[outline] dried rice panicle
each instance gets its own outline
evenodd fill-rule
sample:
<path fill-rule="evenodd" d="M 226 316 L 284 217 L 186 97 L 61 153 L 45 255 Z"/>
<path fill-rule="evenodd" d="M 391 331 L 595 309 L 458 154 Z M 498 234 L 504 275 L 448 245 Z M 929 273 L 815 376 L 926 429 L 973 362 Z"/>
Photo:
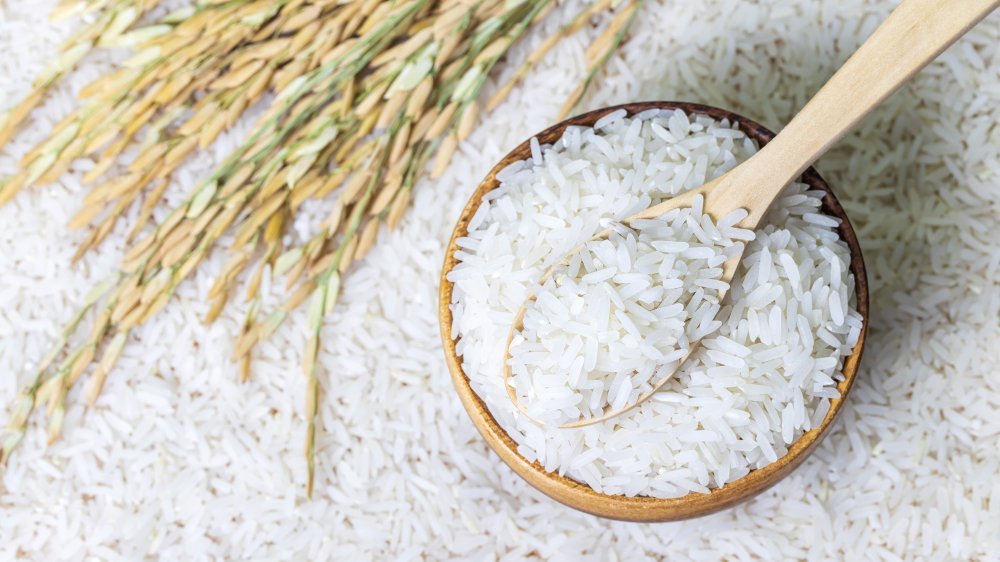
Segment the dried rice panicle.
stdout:
<path fill-rule="evenodd" d="M 118 68 L 81 90 L 82 104 L 54 128 L 49 138 L 24 155 L 20 172 L 0 181 L 0 203 L 10 201 L 23 187 L 56 179 L 79 157 L 96 161 L 84 180 L 94 185 L 70 225 L 90 229 L 76 257 L 102 242 L 131 207 L 138 206 L 120 276 L 83 307 L 20 398 L 0 453 L 0 460 L 7 459 L 25 431 L 27 416 L 36 404 L 47 403 L 50 441 L 60 434 L 67 393 L 92 363 L 98 364 L 86 388 L 87 401 L 94 401 L 133 329 L 166 306 L 177 287 L 228 234 L 235 236 L 230 259 L 210 292 L 211 306 L 206 322 L 215 319 L 248 271 L 244 298 L 252 303 L 234 349 L 243 381 L 247 379 L 253 345 L 277 330 L 291 310 L 308 301 L 311 335 L 306 352 L 308 492 L 312 492 L 316 402 L 319 391 L 316 357 L 322 320 L 335 306 L 343 272 L 372 248 L 382 225 L 393 227 L 403 218 L 412 188 L 436 153 L 432 172 L 440 173 L 477 121 L 480 92 L 494 66 L 526 31 L 552 9 L 553 2 L 381 0 L 251 0 L 201 2 L 146 22 L 159 0 L 64 1 L 55 12 L 65 18 L 92 11 L 95 19 L 64 46 L 61 55 L 36 82 L 35 91 L 0 117 L 0 145 L 11 137 L 52 85 L 94 48 L 131 48 L 135 53 Z M 149 226 L 175 171 L 193 153 L 208 146 L 269 92 L 277 94 L 246 140 L 165 219 Z M 305 200 L 334 196 L 336 207 L 312 237 L 300 246 L 284 247 L 288 229 Z M 287 276 L 291 296 L 284 307 L 260 315 L 260 288 L 267 268 Z M 88 314 L 95 319 L 85 343 L 68 350 L 72 333 Z M 111 171 L 132 146 L 138 151 L 120 175 Z M 597 2 L 584 15 L 608 8 L 608 2 Z M 635 0 L 622 13 L 634 12 Z M 623 27 L 616 17 L 612 29 Z"/>

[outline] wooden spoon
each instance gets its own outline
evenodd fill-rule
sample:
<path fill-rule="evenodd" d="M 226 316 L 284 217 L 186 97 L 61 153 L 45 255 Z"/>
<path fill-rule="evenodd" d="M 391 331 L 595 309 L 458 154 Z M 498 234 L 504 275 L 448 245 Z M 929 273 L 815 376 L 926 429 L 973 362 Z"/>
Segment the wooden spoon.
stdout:
<path fill-rule="evenodd" d="M 735 210 L 744 209 L 749 214 L 736 226 L 755 230 L 773 202 L 788 184 L 800 175 L 835 142 L 841 138 L 876 107 L 970 28 L 1000 5 L 1000 0 L 904 0 L 774 139 L 748 160 L 715 180 L 632 215 L 621 222 L 658 217 L 674 209 L 690 207 L 696 195 L 704 196 L 704 212 L 716 220 Z M 528 415 L 511 384 L 510 347 L 515 334 L 521 330 L 526 309 L 536 295 L 531 295 L 520 308 L 509 333 L 505 347 L 503 371 L 504 381 L 509 397 L 522 413 Z M 579 427 L 601 422 L 626 412 L 640 404 L 661 388 L 673 376 L 665 376 L 634 402 L 622 408 L 559 426 L 563 428 Z M 730 284 L 742 255 L 725 262 L 721 280 Z M 556 269 L 557 264 L 543 274 L 540 283 L 544 283 Z M 607 238 L 608 231 L 603 231 L 593 239 Z M 695 348 L 697 342 L 692 342 L 688 354 Z M 720 291 L 720 302 L 727 291 Z"/>

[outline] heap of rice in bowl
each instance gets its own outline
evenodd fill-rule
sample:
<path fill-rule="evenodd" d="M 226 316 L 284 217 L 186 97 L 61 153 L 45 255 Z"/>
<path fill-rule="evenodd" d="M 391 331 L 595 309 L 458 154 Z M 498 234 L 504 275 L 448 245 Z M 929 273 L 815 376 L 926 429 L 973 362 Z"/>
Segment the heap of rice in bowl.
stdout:
<path fill-rule="evenodd" d="M 452 336 L 473 389 L 527 459 L 607 494 L 677 497 L 722 486 L 780 458 L 803 433 L 820 424 L 836 396 L 843 362 L 861 336 L 862 318 L 855 309 L 849 250 L 837 233 L 838 219 L 821 214 L 822 193 L 793 182 L 776 202 L 757 231 L 746 236 L 724 217 L 715 223 L 695 209 L 665 219 L 642 240 L 642 225 L 633 224 L 638 233 L 617 237 L 613 254 L 595 249 L 590 263 L 571 264 L 559 282 L 539 287 L 541 275 L 610 224 L 658 202 L 701 185 L 733 168 L 756 151 L 756 144 L 731 123 L 680 111 L 648 110 L 629 118 L 623 109 L 601 118 L 592 128 L 570 127 L 552 147 L 532 142 L 532 157 L 507 167 L 497 177 L 501 186 L 485 195 L 454 255 L 458 262 L 447 277 L 452 283 Z M 512 345 L 512 383 L 525 414 L 509 399 L 502 372 L 506 339 L 518 309 L 537 292 L 535 315 L 518 336 L 532 345 L 519 351 Z M 579 428 L 558 428 L 559 423 L 592 416 L 629 403 L 669 373 L 662 389 L 622 416 Z M 745 242 L 747 250 L 723 301 L 712 302 L 720 259 Z"/>

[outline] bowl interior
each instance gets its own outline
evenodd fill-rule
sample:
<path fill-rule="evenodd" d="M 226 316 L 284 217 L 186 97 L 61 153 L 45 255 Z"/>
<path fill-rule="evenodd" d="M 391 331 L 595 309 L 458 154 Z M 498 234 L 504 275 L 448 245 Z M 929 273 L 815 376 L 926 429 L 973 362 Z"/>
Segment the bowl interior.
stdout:
<path fill-rule="evenodd" d="M 800 179 L 812 188 L 824 191 L 822 212 L 841 219 L 839 234 L 849 247 L 851 259 L 850 268 L 854 276 L 858 311 L 863 319 L 861 335 L 851 355 L 845 359 L 843 370 L 844 379 L 837 386 L 842 398 L 832 399 L 830 410 L 820 425 L 805 433 L 790 446 L 787 454 L 768 466 L 758 469 L 707 494 L 693 494 L 671 499 L 606 495 L 568 478 L 544 471 L 538 463 L 529 462 L 517 452 L 517 445 L 498 424 L 484 403 L 472 389 L 456 352 L 456 341 L 451 339 L 452 317 L 450 308 L 453 286 L 446 277 L 455 264 L 456 239 L 467 234 L 469 223 L 486 193 L 500 185 L 495 175 L 511 163 L 530 157 L 530 146 L 527 140 L 513 150 L 492 169 L 473 194 L 459 218 L 446 251 L 440 286 L 439 319 L 446 360 L 457 392 L 470 417 L 491 448 L 518 474 L 543 493 L 570 507 L 599 516 L 621 520 L 650 522 L 679 520 L 708 514 L 742 502 L 772 486 L 796 467 L 813 451 L 838 414 L 854 382 L 867 334 L 868 324 L 868 285 L 859 243 L 847 216 L 831 189 L 812 167 Z M 569 126 L 591 126 L 604 115 L 623 108 L 631 115 L 650 109 L 680 109 L 689 114 L 703 114 L 719 120 L 727 119 L 760 144 L 765 144 L 775 135 L 762 126 L 739 115 L 713 107 L 683 102 L 644 102 L 604 108 L 573 117 L 535 135 L 542 145 L 555 143 Z"/>

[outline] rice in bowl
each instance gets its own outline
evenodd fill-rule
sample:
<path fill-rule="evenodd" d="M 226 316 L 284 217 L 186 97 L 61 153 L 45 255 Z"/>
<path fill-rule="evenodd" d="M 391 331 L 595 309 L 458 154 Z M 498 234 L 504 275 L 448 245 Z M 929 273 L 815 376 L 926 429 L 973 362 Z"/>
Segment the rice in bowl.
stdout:
<path fill-rule="evenodd" d="M 628 118 L 622 109 L 602 117 L 593 128 L 570 127 L 552 147 L 532 143 L 531 158 L 508 167 L 497 175 L 501 186 L 485 194 L 464 235 L 457 239 L 456 263 L 447 276 L 451 283 L 452 337 L 472 388 L 527 461 L 537 461 L 545 470 L 569 477 L 604 494 L 666 498 L 707 491 L 737 479 L 782 457 L 801 435 L 822 422 L 836 393 L 842 365 L 863 332 L 863 321 L 854 304 L 854 280 L 849 270 L 850 253 L 837 231 L 837 220 L 820 212 L 823 193 L 795 183 L 776 204 L 749 249 L 717 317 L 721 324 L 662 391 L 627 415 L 593 426 L 565 430 L 539 425 L 519 413 L 508 398 L 501 377 L 502 350 L 514 315 L 543 270 L 601 229 L 601 219 L 616 219 L 711 180 L 752 155 L 757 146 L 732 123 L 698 115 L 652 109 Z"/>

